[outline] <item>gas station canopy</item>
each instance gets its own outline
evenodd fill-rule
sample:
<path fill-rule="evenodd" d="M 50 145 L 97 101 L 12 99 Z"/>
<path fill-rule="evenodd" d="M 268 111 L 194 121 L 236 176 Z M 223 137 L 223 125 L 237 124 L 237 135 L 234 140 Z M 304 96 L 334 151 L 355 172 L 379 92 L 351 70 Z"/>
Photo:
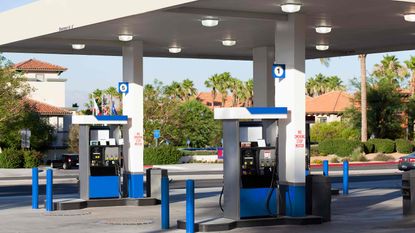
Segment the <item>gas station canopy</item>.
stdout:
<path fill-rule="evenodd" d="M 41 0 L 0 14 L 0 21 L 3 22 L 0 40 L 0 52 L 33 52 L 66 54 L 121 55 L 122 42 L 118 40 L 118 35 L 123 34 L 133 35 L 135 40 L 144 41 L 144 57 L 170 57 L 252 60 L 252 49 L 257 47 L 274 46 L 275 22 L 287 20 L 287 14 L 282 12 L 280 5 L 288 1 L 273 0 L 140 0 L 103 1 L 97 0 Z M 415 49 L 415 24 L 404 20 L 404 14 L 415 13 L 415 1 L 377 0 L 302 0 L 295 3 L 302 3 L 301 13 L 306 15 L 307 28 L 306 35 L 306 58 L 313 58 Z M 202 27 L 201 18 L 212 16 L 220 20 L 217 27 Z M 332 32 L 327 34 L 319 34 L 315 32 L 315 26 L 332 26 Z M 222 46 L 223 39 L 236 39 L 236 45 L 231 47 Z M 327 51 L 319 51 L 315 49 L 316 44 L 323 44 L 331 46 Z M 182 47 L 181 53 L 172 54 L 168 52 L 169 47 Z M 71 44 L 86 44 L 83 50 L 73 50 Z"/>

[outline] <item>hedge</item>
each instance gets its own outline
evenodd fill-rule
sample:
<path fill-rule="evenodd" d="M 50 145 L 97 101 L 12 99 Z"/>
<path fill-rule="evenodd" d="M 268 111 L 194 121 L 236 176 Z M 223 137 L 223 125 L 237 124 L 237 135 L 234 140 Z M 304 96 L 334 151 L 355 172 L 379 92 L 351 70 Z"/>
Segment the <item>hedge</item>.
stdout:
<path fill-rule="evenodd" d="M 398 139 L 394 141 L 396 142 L 395 143 L 397 152 L 402 153 L 409 153 L 413 152 L 414 146 L 410 141 L 403 139 Z"/>
<path fill-rule="evenodd" d="M 22 168 L 24 164 L 24 157 L 23 152 L 24 151 L 15 149 L 9 148 L 11 149 L 4 149 L 2 153 L 0 155 L 0 168 Z"/>
<path fill-rule="evenodd" d="M 350 156 L 355 149 L 361 147 L 361 143 L 360 142 L 356 140 L 338 139 L 327 139 L 329 140 L 325 140 L 320 143 L 319 144 L 319 152 L 324 155 L 332 154 L 336 154 L 338 156 L 343 157 Z"/>
<path fill-rule="evenodd" d="M 395 143 L 393 140 L 389 139 L 370 139 L 367 141 L 373 143 L 375 147 L 374 152 L 381 153 L 393 153 L 395 150 Z"/>
<path fill-rule="evenodd" d="M 147 165 L 153 165 L 158 164 L 156 165 L 165 164 L 176 164 L 183 155 L 184 157 L 184 153 L 175 147 L 166 145 L 162 145 L 164 146 L 154 147 L 148 147 L 144 149 L 144 164 Z"/>
<path fill-rule="evenodd" d="M 373 153 L 375 150 L 375 146 L 372 142 L 368 141 L 369 142 L 362 142 L 362 148 L 363 152 L 367 154 L 369 153 Z"/>
<path fill-rule="evenodd" d="M 25 168 L 29 168 L 38 167 L 43 156 L 40 152 L 36 151 L 25 151 L 23 152 L 24 162 L 24 166 Z"/>
<path fill-rule="evenodd" d="M 29 168 L 36 167 L 40 165 L 41 158 L 43 157 L 41 153 L 33 150 L 22 150 L 10 148 L 9 149 L 2 150 L 4 151 L 0 154 L 0 168 Z"/>

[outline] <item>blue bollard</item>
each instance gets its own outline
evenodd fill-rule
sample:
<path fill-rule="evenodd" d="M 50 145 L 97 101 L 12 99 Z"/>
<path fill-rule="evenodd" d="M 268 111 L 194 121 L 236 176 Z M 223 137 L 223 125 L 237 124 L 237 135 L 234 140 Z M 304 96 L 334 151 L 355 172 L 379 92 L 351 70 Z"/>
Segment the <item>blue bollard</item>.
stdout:
<path fill-rule="evenodd" d="M 169 220 L 170 222 L 169 215 L 169 181 L 168 177 L 164 176 L 161 180 L 161 226 L 163 230 L 169 229 Z"/>
<path fill-rule="evenodd" d="M 324 176 L 328 176 L 329 174 L 329 165 L 328 160 L 324 160 L 323 163 L 323 174 Z"/>
<path fill-rule="evenodd" d="M 38 170 L 38 168 L 36 167 L 34 168 L 32 168 L 32 209 L 38 209 L 38 204 L 39 194 L 38 190 L 39 190 Z"/>
<path fill-rule="evenodd" d="M 194 180 L 186 180 L 186 233 L 194 233 L 194 224 L 195 220 L 194 211 Z"/>
<path fill-rule="evenodd" d="M 46 175 L 46 211 L 53 211 L 53 192 L 52 188 L 53 184 L 53 171 L 52 169 L 48 169 Z"/>
<path fill-rule="evenodd" d="M 349 192 L 349 163 L 348 161 L 344 161 L 343 164 L 343 195 L 347 195 Z"/>

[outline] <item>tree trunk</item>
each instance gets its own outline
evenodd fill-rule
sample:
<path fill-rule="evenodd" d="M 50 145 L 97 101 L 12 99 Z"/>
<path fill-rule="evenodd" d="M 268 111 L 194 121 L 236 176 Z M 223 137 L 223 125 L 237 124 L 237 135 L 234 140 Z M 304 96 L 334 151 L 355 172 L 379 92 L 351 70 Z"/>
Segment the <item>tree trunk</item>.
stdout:
<path fill-rule="evenodd" d="M 366 69 L 366 54 L 360 54 L 358 57 L 360 62 L 361 82 L 361 141 L 366 143 L 367 139 L 367 90 Z"/>

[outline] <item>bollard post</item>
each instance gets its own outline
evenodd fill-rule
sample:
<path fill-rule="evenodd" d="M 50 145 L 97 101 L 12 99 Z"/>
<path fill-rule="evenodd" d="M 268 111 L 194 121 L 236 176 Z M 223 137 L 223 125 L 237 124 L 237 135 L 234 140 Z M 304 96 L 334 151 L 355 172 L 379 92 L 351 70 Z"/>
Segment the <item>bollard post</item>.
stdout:
<path fill-rule="evenodd" d="M 194 233 L 194 223 L 195 219 L 194 212 L 194 180 L 186 180 L 186 233 Z"/>
<path fill-rule="evenodd" d="M 329 174 L 329 165 L 328 160 L 324 160 L 323 163 L 323 174 L 324 176 L 328 176 Z"/>
<path fill-rule="evenodd" d="M 169 213 L 169 181 L 168 177 L 164 176 L 161 179 L 161 226 L 163 230 L 169 229 L 169 220 L 170 222 Z"/>
<path fill-rule="evenodd" d="M 349 192 L 349 163 L 347 160 L 343 162 L 343 195 L 347 195 Z"/>
<path fill-rule="evenodd" d="M 46 211 L 53 211 L 53 192 L 52 188 L 53 184 L 53 171 L 52 169 L 48 169 L 46 173 Z"/>
<path fill-rule="evenodd" d="M 32 169 L 32 209 L 38 209 L 38 204 L 39 194 L 38 190 L 39 190 L 38 170 L 38 169 L 39 168 L 35 167 L 33 168 Z"/>

